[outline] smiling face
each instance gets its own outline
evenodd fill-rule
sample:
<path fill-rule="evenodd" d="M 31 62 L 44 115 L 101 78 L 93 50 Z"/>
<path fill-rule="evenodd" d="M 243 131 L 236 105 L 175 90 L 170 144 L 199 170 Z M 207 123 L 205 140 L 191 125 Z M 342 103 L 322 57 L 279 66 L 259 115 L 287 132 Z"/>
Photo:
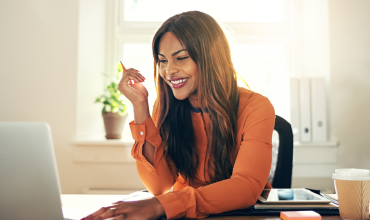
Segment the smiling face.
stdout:
<path fill-rule="evenodd" d="M 159 43 L 158 54 L 158 58 L 160 63 L 159 68 L 159 74 L 163 79 L 171 88 L 176 99 L 181 100 L 188 98 L 193 107 L 199 107 L 199 103 L 197 103 L 198 74 L 198 68 L 195 62 L 192 60 L 187 51 L 174 34 L 167 32 L 162 37 Z"/>

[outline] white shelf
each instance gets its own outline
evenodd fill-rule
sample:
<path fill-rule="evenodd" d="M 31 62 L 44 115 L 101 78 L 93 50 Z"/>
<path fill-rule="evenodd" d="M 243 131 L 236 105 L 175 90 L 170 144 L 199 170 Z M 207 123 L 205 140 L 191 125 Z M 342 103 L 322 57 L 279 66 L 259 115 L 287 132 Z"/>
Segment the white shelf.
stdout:
<path fill-rule="evenodd" d="M 331 140 L 331 141 L 315 143 L 308 143 L 294 142 L 294 164 L 296 165 L 303 166 L 302 169 L 311 169 L 315 166 L 323 166 L 327 166 L 330 171 L 337 162 L 337 158 L 339 142 L 336 140 Z M 319 169 L 324 169 L 323 167 Z"/>
<path fill-rule="evenodd" d="M 309 147 L 310 148 L 337 148 L 339 146 L 339 142 L 336 140 L 330 140 L 332 141 L 322 142 L 312 142 L 306 143 L 304 142 L 294 141 L 294 147 L 301 148 Z"/>

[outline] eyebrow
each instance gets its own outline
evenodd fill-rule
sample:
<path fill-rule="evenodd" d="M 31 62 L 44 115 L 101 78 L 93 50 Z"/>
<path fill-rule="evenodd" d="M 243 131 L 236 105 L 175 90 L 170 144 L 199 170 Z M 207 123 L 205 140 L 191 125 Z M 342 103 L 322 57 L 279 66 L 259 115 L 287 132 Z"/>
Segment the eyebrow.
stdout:
<path fill-rule="evenodd" d="M 183 49 L 179 50 L 171 54 L 171 56 L 174 56 L 183 51 L 188 51 L 186 49 Z M 158 53 L 158 55 L 160 55 L 164 57 L 166 57 L 162 54 Z"/>

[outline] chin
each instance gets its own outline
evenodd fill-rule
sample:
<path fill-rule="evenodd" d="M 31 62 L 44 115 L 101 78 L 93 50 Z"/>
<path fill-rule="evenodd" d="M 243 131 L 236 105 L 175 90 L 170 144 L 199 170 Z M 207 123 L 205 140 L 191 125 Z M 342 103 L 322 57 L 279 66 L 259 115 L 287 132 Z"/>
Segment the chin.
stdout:
<path fill-rule="evenodd" d="M 178 100 L 183 100 L 187 99 L 189 95 L 182 94 L 178 94 L 174 93 L 174 97 Z"/>

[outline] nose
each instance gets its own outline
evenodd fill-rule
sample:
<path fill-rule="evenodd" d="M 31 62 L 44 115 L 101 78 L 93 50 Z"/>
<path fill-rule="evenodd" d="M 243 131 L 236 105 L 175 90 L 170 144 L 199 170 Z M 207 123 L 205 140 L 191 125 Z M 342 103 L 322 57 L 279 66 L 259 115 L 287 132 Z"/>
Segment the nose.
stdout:
<path fill-rule="evenodd" d="M 175 63 L 171 61 L 168 61 L 168 62 L 167 66 L 166 71 L 168 75 L 172 75 L 177 72 L 178 72 L 178 69 Z"/>

